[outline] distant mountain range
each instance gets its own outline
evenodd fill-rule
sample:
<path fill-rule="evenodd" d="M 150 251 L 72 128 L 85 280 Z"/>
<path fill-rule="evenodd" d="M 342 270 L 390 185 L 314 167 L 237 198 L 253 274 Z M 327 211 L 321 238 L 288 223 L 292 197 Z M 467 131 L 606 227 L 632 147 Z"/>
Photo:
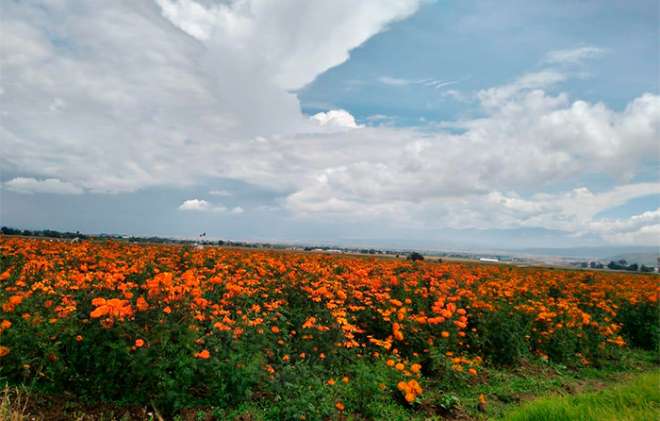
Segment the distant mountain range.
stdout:
<path fill-rule="evenodd" d="M 592 259 L 606 261 L 613 260 L 615 261 L 623 259 L 630 263 L 634 263 L 643 264 L 649 266 L 656 266 L 658 257 L 660 256 L 660 246 L 599 246 L 597 247 L 581 247 L 559 248 L 531 248 L 515 250 L 509 250 L 511 254 L 539 257 L 557 257 L 581 259 Z"/>

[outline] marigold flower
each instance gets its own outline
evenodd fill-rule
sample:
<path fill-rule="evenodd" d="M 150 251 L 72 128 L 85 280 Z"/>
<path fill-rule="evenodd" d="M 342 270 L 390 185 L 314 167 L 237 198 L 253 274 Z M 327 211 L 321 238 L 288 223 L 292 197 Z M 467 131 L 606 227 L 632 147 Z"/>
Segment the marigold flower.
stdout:
<path fill-rule="evenodd" d="M 0 346 L 0 358 L 1 358 L 9 354 L 11 349 L 5 346 Z"/>
<path fill-rule="evenodd" d="M 344 411 L 345 409 L 345 405 L 341 401 L 337 401 L 335 404 L 336 409 L 340 411 Z"/>
<path fill-rule="evenodd" d="M 140 311 L 142 312 L 148 310 L 149 306 L 148 302 L 141 296 L 137 298 L 136 303 L 136 308 Z"/>
<path fill-rule="evenodd" d="M 137 340 L 136 338 L 134 345 L 136 346 L 134 347 L 141 348 L 145 344 L 144 340 L 140 338 L 139 338 Z"/>
<path fill-rule="evenodd" d="M 210 357 L 210 352 L 206 349 L 203 350 L 195 354 L 195 357 L 199 359 L 209 359 Z"/>

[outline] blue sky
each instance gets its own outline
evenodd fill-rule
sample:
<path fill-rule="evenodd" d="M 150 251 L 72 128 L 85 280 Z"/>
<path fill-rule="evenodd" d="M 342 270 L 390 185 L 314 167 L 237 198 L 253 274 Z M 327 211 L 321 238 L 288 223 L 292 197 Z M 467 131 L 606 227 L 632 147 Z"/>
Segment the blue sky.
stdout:
<path fill-rule="evenodd" d="M 0 216 L 3 226 L 186 237 L 202 232 L 219 239 L 462 249 L 660 244 L 660 126 L 658 6 L 655 1 L 469 1 L 367 0 L 358 4 L 345 0 L 328 3 L 287 0 L 274 4 L 266 1 L 158 0 L 135 3 L 31 1 L 5 5 L 3 12 L 0 95 L 0 183 Z"/>
<path fill-rule="evenodd" d="M 615 109 L 621 109 L 641 92 L 657 92 L 658 76 L 658 18 L 657 3 L 650 1 L 629 2 L 521 1 L 469 1 L 459 2 L 437 1 L 424 4 L 418 13 L 403 22 L 393 24 L 389 30 L 375 36 L 366 43 L 352 51 L 350 60 L 320 75 L 313 83 L 302 90 L 300 96 L 305 112 L 325 111 L 328 107 L 347 109 L 362 122 L 375 113 L 391 116 L 396 125 L 420 125 L 420 117 L 430 121 L 455 119 L 469 113 L 479 113 L 478 108 L 456 102 L 440 94 L 447 89 L 474 91 L 505 83 L 516 76 L 543 67 L 542 60 L 548 51 L 595 45 L 608 51 L 597 59 L 576 67 L 585 75 L 567 81 L 561 88 L 577 98 L 605 102 Z M 430 79 L 456 83 L 439 90 L 422 85 L 387 85 L 378 81 L 383 77 L 413 80 Z"/>

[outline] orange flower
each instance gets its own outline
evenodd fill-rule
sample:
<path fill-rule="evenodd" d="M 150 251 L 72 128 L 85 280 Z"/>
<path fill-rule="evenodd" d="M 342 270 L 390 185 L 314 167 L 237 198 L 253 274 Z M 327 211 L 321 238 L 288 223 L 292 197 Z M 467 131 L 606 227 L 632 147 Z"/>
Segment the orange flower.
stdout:
<path fill-rule="evenodd" d="M 396 322 L 393 325 L 393 334 L 394 338 L 400 341 L 404 340 L 404 336 L 401 330 L 400 324 Z"/>
<path fill-rule="evenodd" d="M 75 338 L 76 341 L 78 342 L 82 342 L 84 338 L 83 337 L 82 335 L 77 335 Z"/>
<path fill-rule="evenodd" d="M 280 333 L 280 331 L 279 327 L 275 326 L 272 326 L 271 329 L 272 333 L 276 334 Z"/>
<path fill-rule="evenodd" d="M 134 347 L 141 348 L 145 344 L 144 340 L 140 338 L 139 338 L 137 340 L 136 338 L 134 345 L 136 346 Z"/>
<path fill-rule="evenodd" d="M 107 318 L 123 320 L 133 314 L 133 310 L 128 300 L 124 300 L 115 298 L 107 300 L 99 297 L 92 300 L 93 305 L 98 307 L 90 313 L 90 318 L 99 318 L 105 316 L 109 316 Z"/>
<path fill-rule="evenodd" d="M 348 376 L 344 376 L 342 379 L 342 381 L 344 384 L 348 384 L 350 380 Z"/>
<path fill-rule="evenodd" d="M 341 401 L 337 401 L 335 405 L 336 409 L 339 411 L 343 411 L 345 410 L 345 406 Z"/>
<path fill-rule="evenodd" d="M 145 298 L 141 296 L 137 298 L 136 304 L 136 308 L 140 311 L 142 312 L 148 310 L 149 306 L 148 302 L 144 299 Z"/>
<path fill-rule="evenodd" d="M 1 358 L 9 354 L 11 349 L 5 346 L 0 346 L 0 358 Z"/>
<path fill-rule="evenodd" d="M 394 366 L 395 365 L 395 361 L 391 359 L 389 359 L 386 361 L 386 365 L 390 367 Z"/>
<path fill-rule="evenodd" d="M 0 324 L 0 332 L 4 330 L 9 329 L 12 325 L 11 321 L 7 320 L 3 320 Z"/>
<path fill-rule="evenodd" d="M 206 349 L 203 350 L 195 354 L 195 357 L 199 359 L 209 359 L 210 357 L 210 352 Z"/>
<path fill-rule="evenodd" d="M 419 384 L 416 380 L 411 380 L 407 382 L 401 380 L 397 385 L 397 389 L 404 395 L 404 399 L 410 404 L 416 400 L 417 396 L 421 394 L 423 390 Z"/>
<path fill-rule="evenodd" d="M 325 382 L 329 385 L 333 385 L 337 382 L 332 378 L 331 378 Z"/>
<path fill-rule="evenodd" d="M 411 365 L 411 371 L 414 373 L 419 373 L 421 369 L 422 366 L 420 364 L 416 363 Z"/>

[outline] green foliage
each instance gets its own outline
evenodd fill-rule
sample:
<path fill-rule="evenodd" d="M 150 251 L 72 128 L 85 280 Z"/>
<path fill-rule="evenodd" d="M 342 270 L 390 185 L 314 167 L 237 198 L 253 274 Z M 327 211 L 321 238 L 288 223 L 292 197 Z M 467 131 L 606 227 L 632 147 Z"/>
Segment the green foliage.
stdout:
<path fill-rule="evenodd" d="M 510 308 L 505 307 L 493 312 L 483 312 L 472 320 L 471 325 L 476 328 L 478 333 L 473 339 L 472 345 L 476 352 L 484 356 L 487 362 L 497 365 L 511 366 L 519 362 L 521 358 L 529 353 L 529 340 L 532 323 L 525 315 L 514 311 Z"/>
<path fill-rule="evenodd" d="M 443 394 L 437 402 L 440 408 L 441 408 L 445 411 L 449 412 L 460 406 L 460 399 L 456 396 L 452 394 Z"/>
<path fill-rule="evenodd" d="M 622 333 L 632 346 L 638 347 L 649 350 L 660 350 L 660 307 L 655 303 L 640 303 L 634 304 L 628 303 L 624 303 L 619 310 L 616 320 L 623 324 Z"/>
<path fill-rule="evenodd" d="M 319 371 L 317 367 L 302 363 L 284 367 L 278 374 L 276 381 L 272 383 L 268 398 L 264 403 L 263 412 L 266 419 L 273 420 L 298 420 L 302 419 L 311 420 L 320 420 L 328 418 L 336 414 L 334 396 L 327 387 L 323 378 L 319 377 Z"/>

